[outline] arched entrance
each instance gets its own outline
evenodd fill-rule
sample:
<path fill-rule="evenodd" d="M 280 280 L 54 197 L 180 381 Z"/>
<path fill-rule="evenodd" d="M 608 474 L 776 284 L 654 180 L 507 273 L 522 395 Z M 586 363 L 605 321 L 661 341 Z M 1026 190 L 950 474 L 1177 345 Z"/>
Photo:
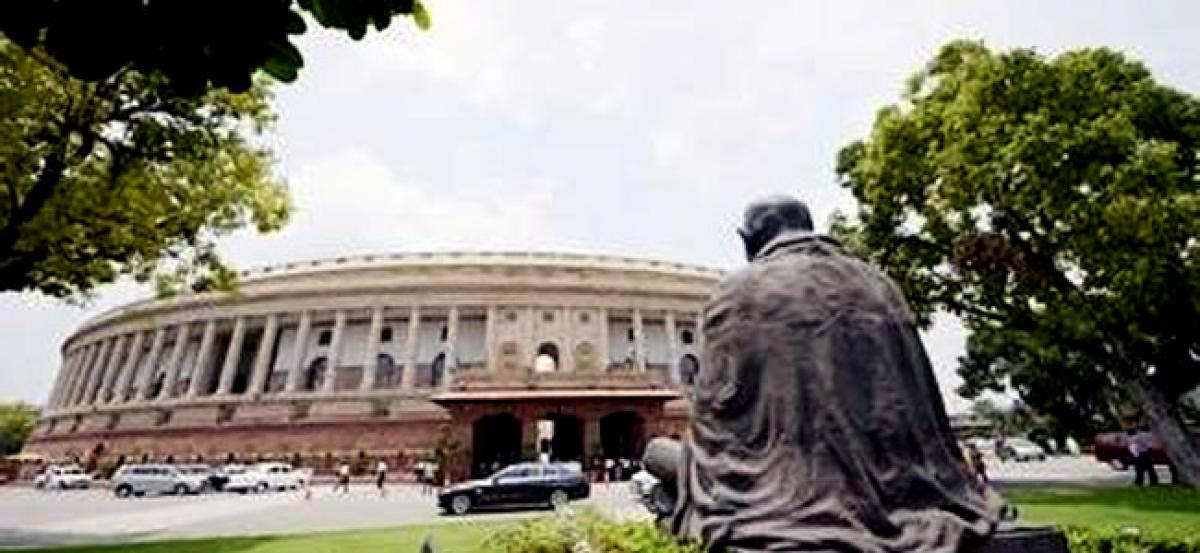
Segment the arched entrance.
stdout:
<path fill-rule="evenodd" d="M 557 345 L 551 342 L 544 342 L 537 347 L 537 354 L 534 361 L 535 371 L 540 373 L 547 372 L 556 372 L 559 366 L 559 353 Z"/>
<path fill-rule="evenodd" d="M 644 419 L 636 413 L 629 411 L 618 411 L 605 416 L 600 421 L 600 438 L 603 456 L 608 459 L 640 459 L 644 445 Z"/>
<path fill-rule="evenodd" d="M 550 444 L 551 461 L 582 461 L 584 450 L 583 423 L 577 416 L 561 413 L 547 414 L 545 419 L 553 422 L 553 437 Z"/>
<path fill-rule="evenodd" d="M 517 462 L 521 459 L 522 436 L 522 426 L 520 421 L 510 414 L 502 413 L 479 418 L 472 424 L 472 465 L 471 469 L 473 477 L 481 477 L 490 474 L 500 467 Z"/>
<path fill-rule="evenodd" d="M 685 385 L 692 385 L 694 382 L 699 370 L 699 364 L 697 358 L 691 354 L 686 354 L 678 361 L 678 370 L 679 382 Z"/>

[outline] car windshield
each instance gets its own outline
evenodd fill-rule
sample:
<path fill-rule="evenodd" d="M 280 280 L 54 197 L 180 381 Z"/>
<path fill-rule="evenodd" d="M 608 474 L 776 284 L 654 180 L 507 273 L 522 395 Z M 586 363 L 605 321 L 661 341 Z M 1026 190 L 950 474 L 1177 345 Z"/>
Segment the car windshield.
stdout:
<path fill-rule="evenodd" d="M 1037 447 L 1035 444 L 1028 440 L 1024 439 L 1011 439 L 1007 442 L 1012 446 L 1021 447 L 1031 447 L 1029 448 Z"/>
<path fill-rule="evenodd" d="M 224 472 L 228 474 L 242 474 L 246 472 L 246 469 L 243 467 L 226 467 Z"/>
<path fill-rule="evenodd" d="M 69 469 L 64 469 L 60 472 L 63 474 L 76 475 L 82 474 L 81 470 L 77 468 L 67 468 Z"/>

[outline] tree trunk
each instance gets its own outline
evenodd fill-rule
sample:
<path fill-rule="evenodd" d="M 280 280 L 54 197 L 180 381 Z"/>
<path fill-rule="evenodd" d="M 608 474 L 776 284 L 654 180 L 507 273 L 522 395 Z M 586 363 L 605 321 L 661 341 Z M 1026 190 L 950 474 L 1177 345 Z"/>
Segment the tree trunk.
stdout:
<path fill-rule="evenodd" d="M 1181 421 L 1173 405 L 1159 389 L 1145 376 L 1136 378 L 1135 390 L 1150 422 L 1152 432 L 1159 438 L 1166 449 L 1167 455 L 1175 467 L 1176 483 L 1194 488 L 1200 488 L 1200 446 Z"/>

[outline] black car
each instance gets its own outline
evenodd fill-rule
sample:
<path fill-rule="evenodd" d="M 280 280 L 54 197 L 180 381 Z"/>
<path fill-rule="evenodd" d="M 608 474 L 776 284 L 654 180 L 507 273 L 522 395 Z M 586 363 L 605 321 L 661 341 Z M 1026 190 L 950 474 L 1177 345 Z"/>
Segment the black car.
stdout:
<path fill-rule="evenodd" d="M 438 496 L 438 504 L 443 511 L 455 514 L 464 514 L 473 509 L 502 506 L 545 505 L 561 505 L 572 499 L 587 498 L 591 489 L 583 474 L 569 465 L 549 463 L 520 463 L 505 468 L 487 478 L 459 483 L 440 492 Z"/>

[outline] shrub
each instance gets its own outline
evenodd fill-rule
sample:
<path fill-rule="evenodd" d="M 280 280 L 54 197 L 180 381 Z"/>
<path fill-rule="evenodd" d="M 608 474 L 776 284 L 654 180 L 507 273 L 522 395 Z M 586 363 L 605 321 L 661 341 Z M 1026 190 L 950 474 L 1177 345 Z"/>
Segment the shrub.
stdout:
<path fill-rule="evenodd" d="M 615 522 L 594 511 L 584 511 L 577 514 L 562 513 L 558 516 L 534 519 L 503 529 L 485 539 L 486 549 L 500 553 L 578 553 L 582 550 L 589 550 L 596 553 L 702 553 L 702 548 L 698 545 L 678 542 L 673 537 L 661 532 L 652 522 Z"/>
<path fill-rule="evenodd" d="M 1186 537 L 1168 537 L 1140 532 L 1135 529 L 1115 530 L 1073 527 L 1068 527 L 1066 531 L 1072 553 L 1200 553 L 1200 536 Z"/>

